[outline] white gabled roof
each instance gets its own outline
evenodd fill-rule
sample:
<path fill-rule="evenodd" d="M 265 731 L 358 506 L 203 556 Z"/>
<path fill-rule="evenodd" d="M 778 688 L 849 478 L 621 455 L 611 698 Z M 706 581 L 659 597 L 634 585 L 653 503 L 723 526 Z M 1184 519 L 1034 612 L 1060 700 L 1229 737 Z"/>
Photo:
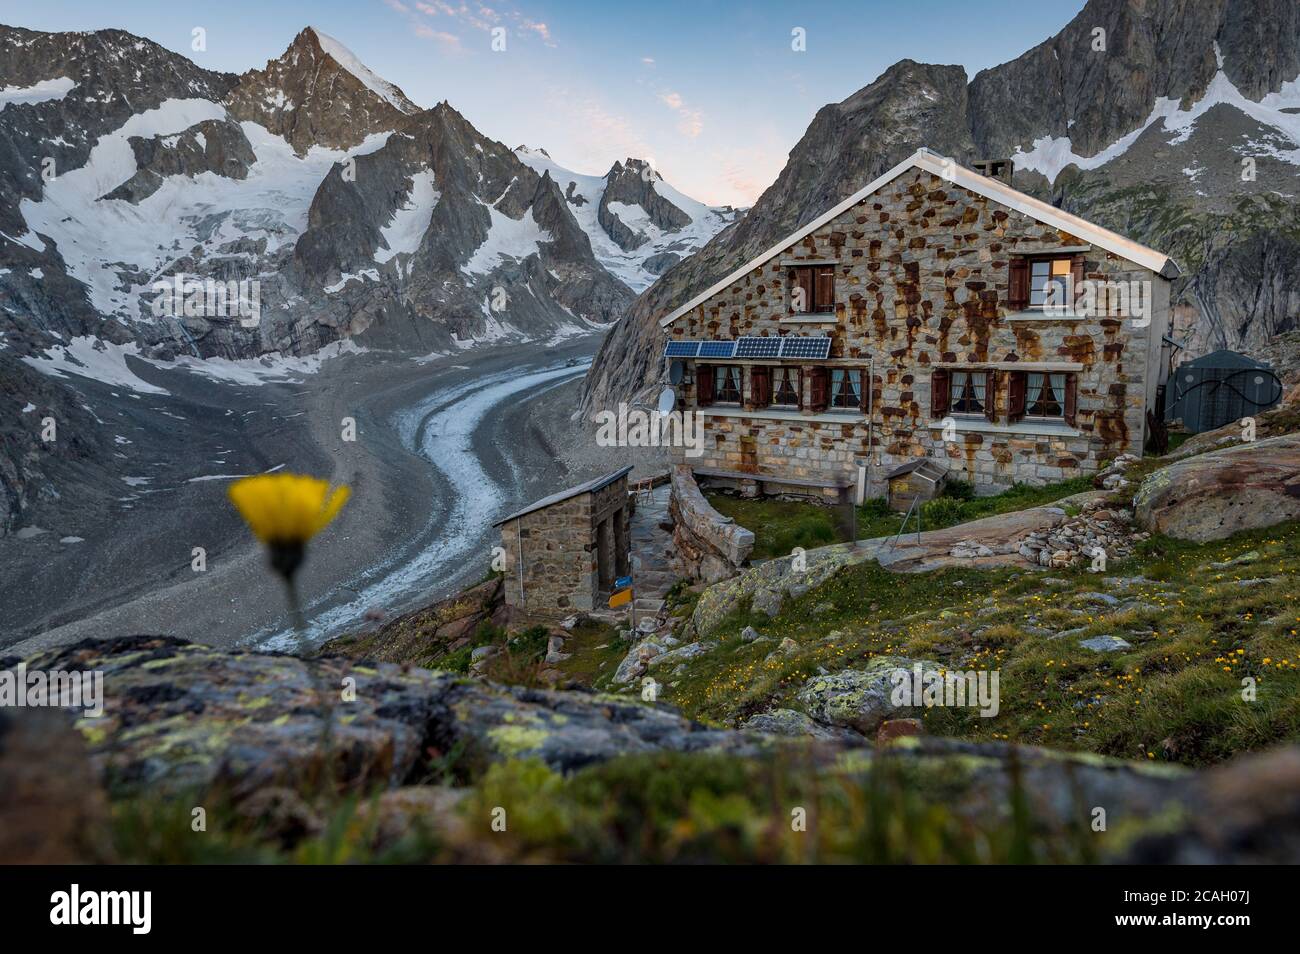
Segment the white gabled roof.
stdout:
<path fill-rule="evenodd" d="M 923 147 L 846 199 L 760 255 L 734 271 L 706 290 L 659 321 L 664 328 L 684 314 L 697 307 L 755 268 L 760 266 L 854 206 L 902 174 L 914 168 L 924 170 L 1025 214 L 1038 221 L 1065 231 L 1169 279 L 1176 278 L 1180 273 L 1178 267 L 1169 257 L 1017 190 L 999 180 L 983 176 Z"/>

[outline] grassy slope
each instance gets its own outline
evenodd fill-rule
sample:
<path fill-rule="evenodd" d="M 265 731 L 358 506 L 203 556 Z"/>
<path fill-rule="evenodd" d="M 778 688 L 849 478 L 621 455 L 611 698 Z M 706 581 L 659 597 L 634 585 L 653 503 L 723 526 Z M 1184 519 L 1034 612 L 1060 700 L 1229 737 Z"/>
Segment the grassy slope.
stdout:
<path fill-rule="evenodd" d="M 720 649 L 691 661 L 681 673 L 659 675 L 667 684 L 660 698 L 705 721 L 731 725 L 758 711 L 793 705 L 794 693 L 820 667 L 834 671 L 882 654 L 929 658 L 956 669 L 999 669 L 1002 708 L 997 718 L 982 719 L 969 710 L 931 710 L 925 717 L 929 732 L 977 740 L 1001 739 L 1129 757 L 1205 764 L 1300 735 L 1300 598 L 1292 581 L 1300 567 L 1300 524 L 1294 523 L 1201 546 L 1160 538 L 1148 541 L 1131 560 L 1111 565 L 1104 577 L 1133 579 L 1129 584 L 1110 585 L 1083 569 L 1045 574 L 1019 570 L 961 571 L 899 576 L 872 563 L 851 567 L 784 608 L 776 619 L 738 614 L 717 627 Z M 1079 640 L 1102 634 L 1118 635 L 1133 645 L 1128 651 L 1100 654 L 1079 647 Z M 741 643 L 737 634 L 749 623 L 774 641 L 756 645 Z M 1257 701 L 1243 702 L 1241 680 L 1249 675 L 1258 681 Z M 786 636 L 798 643 L 797 651 L 766 658 Z M 1102 592 L 1118 597 L 1120 605 L 1112 607 L 1092 594 Z M 1250 562 L 1214 567 L 1244 556 Z"/>
<path fill-rule="evenodd" d="M 750 500 L 723 493 L 711 493 L 707 497 L 716 510 L 754 532 L 756 540 L 752 558 L 759 560 L 790 555 L 796 546 L 809 549 L 847 540 L 847 536 L 838 529 L 834 511 L 817 503 L 763 499 Z M 998 495 L 964 500 L 950 497 L 928 503 L 923 511 L 924 529 L 938 529 L 986 517 L 1043 505 L 1093 488 L 1088 478 L 1078 478 L 1041 487 L 1018 484 Z M 887 510 L 882 500 L 874 500 L 857 509 L 857 538 L 868 539 L 892 535 L 899 531 L 904 515 Z M 908 526 L 909 532 L 916 528 L 915 516 Z"/>

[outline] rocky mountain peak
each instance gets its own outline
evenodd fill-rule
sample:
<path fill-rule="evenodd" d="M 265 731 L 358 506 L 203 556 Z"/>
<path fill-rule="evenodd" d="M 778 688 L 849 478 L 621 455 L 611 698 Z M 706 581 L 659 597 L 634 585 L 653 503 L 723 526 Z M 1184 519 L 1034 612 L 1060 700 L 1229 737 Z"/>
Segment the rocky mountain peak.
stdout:
<path fill-rule="evenodd" d="M 406 116 L 419 112 L 419 107 L 409 100 L 402 91 L 370 70 L 345 46 L 311 26 L 300 31 L 283 54 L 260 69 L 243 74 L 228 98 L 227 108 L 234 119 L 254 121 L 286 139 L 300 155 L 315 144 L 340 149 L 354 147 L 371 134 L 395 129 Z"/>

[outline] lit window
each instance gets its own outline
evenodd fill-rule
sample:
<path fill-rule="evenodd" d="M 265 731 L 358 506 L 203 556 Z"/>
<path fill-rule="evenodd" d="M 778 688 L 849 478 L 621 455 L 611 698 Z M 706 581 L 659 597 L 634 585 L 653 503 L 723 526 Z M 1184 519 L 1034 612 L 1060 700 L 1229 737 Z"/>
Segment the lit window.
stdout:
<path fill-rule="evenodd" d="M 1029 304 L 1034 307 L 1042 307 L 1047 303 L 1049 294 L 1054 286 L 1058 289 L 1053 295 L 1053 304 L 1060 306 L 1067 303 L 1068 283 L 1072 268 L 1072 258 L 1054 258 L 1034 260 L 1030 263 L 1030 297 Z"/>

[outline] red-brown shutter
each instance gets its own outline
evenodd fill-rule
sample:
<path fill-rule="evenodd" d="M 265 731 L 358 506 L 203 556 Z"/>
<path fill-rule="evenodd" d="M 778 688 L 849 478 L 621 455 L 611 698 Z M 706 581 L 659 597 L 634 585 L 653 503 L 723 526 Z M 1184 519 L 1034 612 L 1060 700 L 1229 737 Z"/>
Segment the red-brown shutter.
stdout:
<path fill-rule="evenodd" d="M 950 405 L 950 372 L 946 369 L 935 369 L 931 374 L 932 416 L 937 419 L 947 415 Z"/>
<path fill-rule="evenodd" d="M 830 266 L 823 266 L 815 269 L 815 296 L 813 300 L 813 306 L 810 310 L 820 313 L 832 312 L 834 308 L 834 269 Z"/>
<path fill-rule="evenodd" d="M 873 383 L 867 369 L 864 369 L 859 372 L 861 385 L 860 392 L 860 409 L 864 414 L 868 412 L 870 403 L 870 390 Z"/>
<path fill-rule="evenodd" d="M 997 390 L 999 386 L 999 374 L 995 371 L 989 371 L 984 374 L 985 378 L 985 394 L 984 409 L 987 420 L 994 422 L 997 416 L 996 409 Z"/>
<path fill-rule="evenodd" d="M 1013 371 L 1008 374 L 1008 422 L 1016 422 L 1023 418 L 1026 411 L 1027 389 L 1027 377 L 1025 372 Z"/>
<path fill-rule="evenodd" d="M 810 397 L 811 409 L 815 412 L 825 411 L 829 405 L 829 379 L 828 370 L 824 367 L 812 367 L 810 371 Z"/>
<path fill-rule="evenodd" d="M 1014 311 L 1023 310 L 1028 307 L 1030 295 L 1030 272 L 1028 259 L 1021 257 L 1011 258 L 1009 265 L 1009 285 L 1008 308 Z"/>
<path fill-rule="evenodd" d="M 752 367 L 750 371 L 750 391 L 752 405 L 756 408 L 765 408 L 771 403 L 771 370 L 767 367 Z"/>
<path fill-rule="evenodd" d="M 1065 390 L 1064 417 L 1068 426 L 1075 427 L 1077 419 L 1077 375 L 1068 373 L 1065 377 Z"/>
<path fill-rule="evenodd" d="M 696 381 L 697 401 L 698 405 L 703 406 L 712 404 L 714 400 L 714 370 L 712 365 L 696 365 Z"/>
<path fill-rule="evenodd" d="M 1071 259 L 1071 268 L 1073 291 L 1075 301 L 1077 301 L 1082 293 L 1083 285 L 1085 278 L 1085 268 L 1084 255 L 1081 253 L 1075 253 Z"/>

